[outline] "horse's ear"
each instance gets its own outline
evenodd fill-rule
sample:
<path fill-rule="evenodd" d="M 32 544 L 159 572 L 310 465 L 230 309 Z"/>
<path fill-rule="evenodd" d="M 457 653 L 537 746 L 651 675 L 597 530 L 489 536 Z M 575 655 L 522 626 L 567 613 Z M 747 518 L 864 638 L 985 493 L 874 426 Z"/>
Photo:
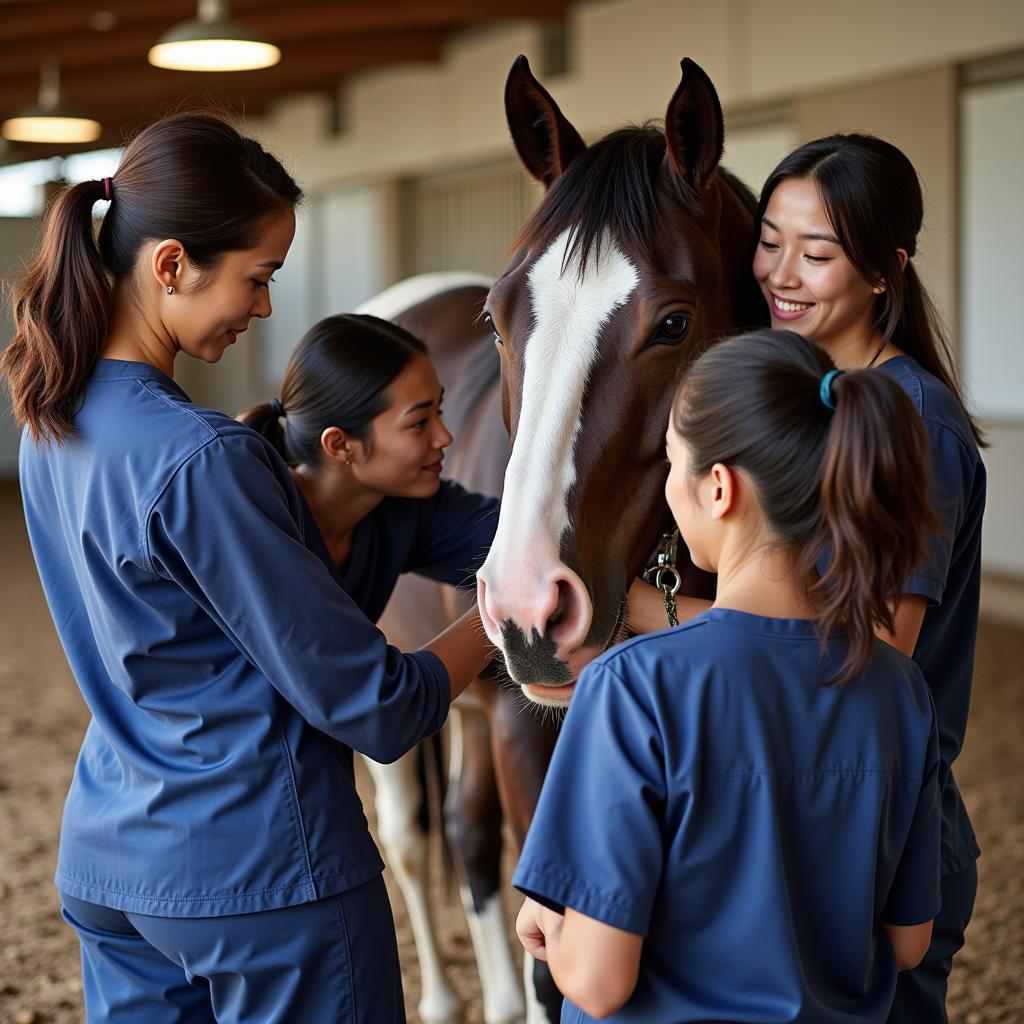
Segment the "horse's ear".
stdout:
<path fill-rule="evenodd" d="M 681 61 L 682 79 L 669 104 L 665 120 L 666 142 L 666 162 L 693 195 L 699 195 L 706 188 L 720 161 L 723 153 L 724 123 L 721 105 L 716 91 L 710 79 L 700 66 L 688 58 Z"/>
<path fill-rule="evenodd" d="M 506 117 L 516 149 L 525 167 L 533 177 L 548 187 L 568 168 L 568 164 L 587 148 L 578 132 L 564 116 L 551 96 L 532 74 L 526 56 L 519 55 L 513 65 L 507 79 L 505 91 Z"/>

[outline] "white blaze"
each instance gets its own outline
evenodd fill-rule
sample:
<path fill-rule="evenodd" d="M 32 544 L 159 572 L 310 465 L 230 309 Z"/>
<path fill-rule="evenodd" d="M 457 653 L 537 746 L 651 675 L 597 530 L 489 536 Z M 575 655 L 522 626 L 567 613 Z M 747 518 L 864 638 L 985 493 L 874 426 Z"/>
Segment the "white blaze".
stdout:
<path fill-rule="evenodd" d="M 509 590 L 517 595 L 516 605 L 522 605 L 541 565 L 557 558 L 560 541 L 570 522 L 566 496 L 575 481 L 574 449 L 581 422 L 582 405 L 588 378 L 597 357 L 600 334 L 615 310 L 627 301 L 639 281 L 636 268 L 607 234 L 602 241 L 599 259 L 592 252 L 584 275 L 580 275 L 578 257 L 563 266 L 570 233 L 561 234 L 528 272 L 534 327 L 526 342 L 521 405 L 514 445 L 507 468 L 499 525 L 484 571 L 499 603 Z M 528 637 L 531 623 L 519 622 Z"/>

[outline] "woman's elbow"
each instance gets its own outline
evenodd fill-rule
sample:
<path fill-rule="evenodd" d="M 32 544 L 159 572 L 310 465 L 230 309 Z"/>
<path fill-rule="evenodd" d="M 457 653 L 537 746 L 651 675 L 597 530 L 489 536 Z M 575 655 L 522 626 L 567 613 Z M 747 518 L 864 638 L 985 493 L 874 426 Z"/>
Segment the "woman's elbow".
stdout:
<path fill-rule="evenodd" d="M 603 1020 L 608 1018 L 618 1010 L 625 1003 L 625 999 L 620 1000 L 602 1001 L 592 1001 L 586 999 L 576 1004 L 585 1014 L 597 1020 Z"/>
<path fill-rule="evenodd" d="M 924 957 L 929 947 L 929 943 L 925 942 L 916 944 L 913 948 L 903 949 L 896 952 L 896 965 L 898 973 L 912 970 L 920 964 Z"/>
<path fill-rule="evenodd" d="M 415 740 L 410 743 L 406 743 L 402 741 L 397 742 L 391 737 L 382 735 L 374 738 L 359 748 L 359 752 L 377 763 L 387 765 L 395 763 L 417 745 Z"/>
<path fill-rule="evenodd" d="M 919 925 L 897 928 L 886 926 L 894 952 L 897 970 L 899 972 L 912 970 L 920 964 L 930 947 L 932 937 L 933 921 Z"/>
<path fill-rule="evenodd" d="M 587 976 L 564 979 L 564 986 L 556 975 L 555 980 L 564 996 L 587 1015 L 598 1020 L 606 1019 L 619 1010 L 630 997 L 636 985 L 636 977 L 629 978 L 607 974 L 601 977 L 596 977 L 590 972 L 586 972 Z"/>

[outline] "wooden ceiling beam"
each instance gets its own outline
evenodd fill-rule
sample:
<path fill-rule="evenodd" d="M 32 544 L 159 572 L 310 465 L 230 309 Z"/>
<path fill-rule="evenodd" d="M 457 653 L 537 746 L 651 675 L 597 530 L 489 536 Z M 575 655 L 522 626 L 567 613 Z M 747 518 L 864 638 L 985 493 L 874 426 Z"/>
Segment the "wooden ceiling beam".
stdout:
<path fill-rule="evenodd" d="M 359 32 L 439 27 L 451 28 L 488 21 L 507 19 L 531 19 L 554 20 L 565 18 L 569 0 L 378 0 L 341 0 L 313 2 L 296 0 L 283 4 L 278 0 L 249 0 L 233 4 L 233 17 L 253 30 L 276 40 L 286 40 L 326 31 Z M 0 20 L 0 42 L 18 42 L 44 48 L 49 38 L 77 36 L 82 46 L 94 39 L 126 33 L 147 38 L 146 49 L 168 28 L 195 15 L 196 3 L 185 0 L 128 0 L 88 3 L 81 0 L 54 0 L 44 3 L 20 5 Z M 91 21 L 98 10 L 108 11 L 120 20 L 111 32 L 98 32 Z"/>
<path fill-rule="evenodd" d="M 67 155 L 78 152 L 121 147 L 140 129 L 171 112 L 210 108 L 210 101 L 201 95 L 190 95 L 164 103 L 157 101 L 106 106 L 96 109 L 95 114 L 105 127 L 98 141 L 76 146 L 9 143 L 0 153 L 0 165 Z M 282 98 L 281 93 L 275 90 L 236 94 L 226 94 L 216 98 L 216 108 L 241 119 L 263 116 L 271 105 Z M 337 87 L 337 81 L 312 78 L 295 93 L 334 93 Z"/>
<path fill-rule="evenodd" d="M 156 38 L 134 32 L 129 35 L 98 35 L 85 45 L 80 37 L 72 36 L 55 37 L 47 41 L 47 49 L 37 51 L 25 45 L 0 44 L 0 81 L 20 77 L 38 78 L 40 64 L 44 57 L 55 57 L 60 61 L 62 78 L 78 69 L 104 67 L 120 64 L 149 68 L 145 55 Z M 298 34 L 287 40 L 277 37 L 283 51 L 281 65 L 303 59 L 307 46 L 336 45 L 342 54 L 356 50 L 374 53 L 380 63 L 387 63 L 391 45 L 400 46 L 416 35 L 439 41 L 445 37 L 445 30 L 440 28 L 348 33 L 329 27 L 317 32 Z M 175 73 L 160 69 L 163 74 Z"/>
<path fill-rule="evenodd" d="M 437 62 L 442 55 L 443 35 L 420 32 L 381 38 L 373 46 L 350 39 L 305 44 L 294 51 L 291 58 L 272 68 L 249 72 L 225 73 L 200 73 L 176 72 L 153 68 L 145 64 L 69 71 L 62 76 L 62 90 L 65 101 L 85 112 L 127 95 L 140 101 L 157 100 L 172 101 L 178 97 L 198 93 L 207 93 L 214 97 L 224 94 L 270 91 L 283 95 L 311 76 L 338 81 L 347 74 L 388 63 Z M 23 76 L 5 80 L 0 95 L 0 112 L 7 114 L 36 102 L 37 78 Z"/>

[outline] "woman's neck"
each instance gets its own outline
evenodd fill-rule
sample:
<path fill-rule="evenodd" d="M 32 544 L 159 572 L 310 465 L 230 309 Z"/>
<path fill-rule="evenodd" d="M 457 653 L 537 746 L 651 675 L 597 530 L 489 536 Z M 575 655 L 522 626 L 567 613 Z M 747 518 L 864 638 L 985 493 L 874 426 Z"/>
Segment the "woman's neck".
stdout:
<path fill-rule="evenodd" d="M 828 353 L 839 370 L 863 369 L 880 364 L 903 353 L 894 343 L 886 341 L 879 331 L 866 325 L 864 327 L 851 331 L 837 338 L 811 339 Z"/>
<path fill-rule="evenodd" d="M 726 544 L 719 561 L 715 606 L 773 618 L 815 618 L 815 612 L 797 575 L 796 558 L 792 550 L 782 544 L 766 542 L 761 538 Z"/>
<path fill-rule="evenodd" d="M 173 379 L 174 362 L 176 347 L 173 341 L 159 325 L 151 322 L 128 295 L 124 283 L 115 287 L 110 330 L 106 344 L 100 354 L 104 358 L 143 362 L 156 367 Z"/>
<path fill-rule="evenodd" d="M 356 526 L 380 504 L 384 496 L 378 492 L 368 490 L 355 480 L 349 468 L 342 466 L 313 467 L 302 463 L 291 471 L 295 483 L 309 506 L 316 524 L 335 563 L 340 566 L 347 561 L 350 553 L 352 536 Z"/>

